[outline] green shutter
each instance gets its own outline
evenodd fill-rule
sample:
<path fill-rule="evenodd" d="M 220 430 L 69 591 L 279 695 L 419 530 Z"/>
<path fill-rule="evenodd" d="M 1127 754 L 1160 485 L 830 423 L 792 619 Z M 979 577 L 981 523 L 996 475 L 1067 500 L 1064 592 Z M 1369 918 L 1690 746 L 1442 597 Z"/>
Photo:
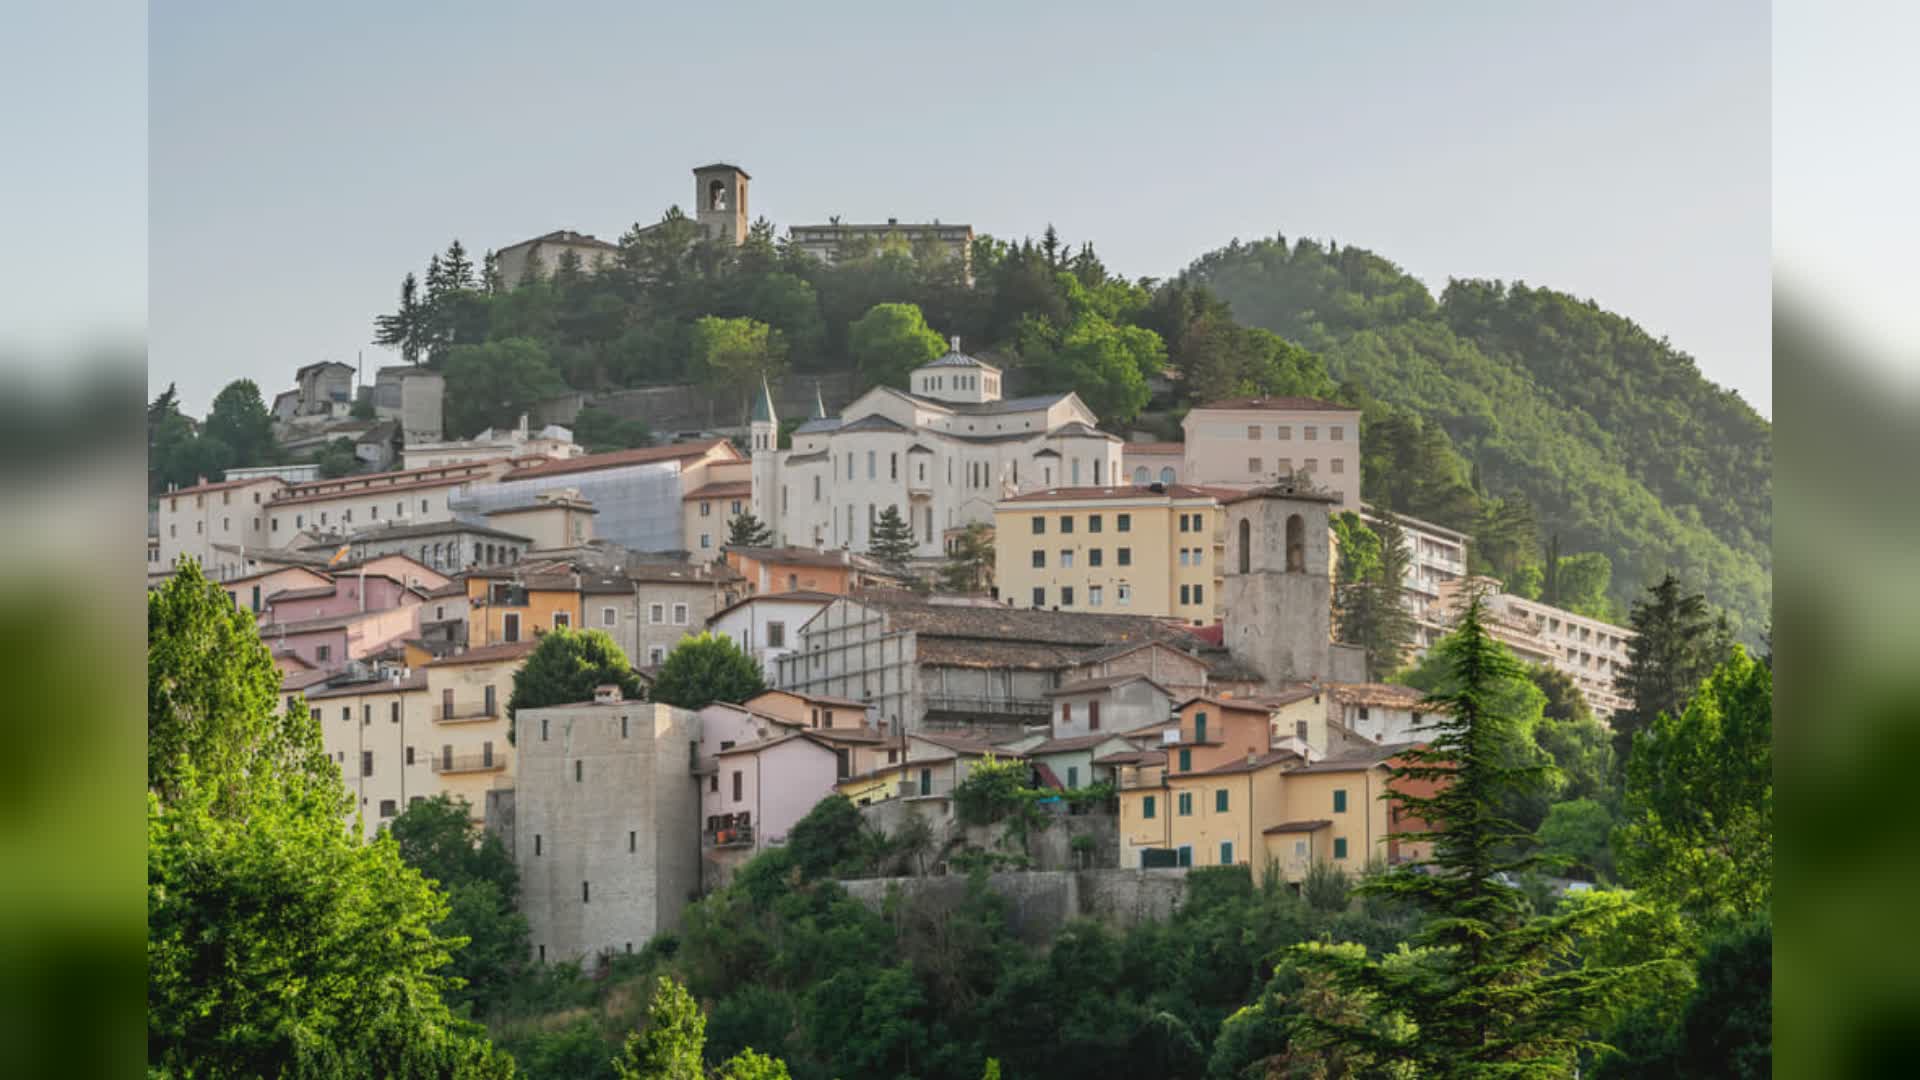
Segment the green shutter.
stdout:
<path fill-rule="evenodd" d="M 1182 748 L 1179 752 L 1179 767 L 1180 771 L 1185 772 L 1191 771 L 1191 750 Z"/>
<path fill-rule="evenodd" d="M 1156 801 L 1154 796 L 1149 795 L 1144 797 L 1143 804 L 1143 817 L 1146 819 L 1153 819 L 1156 815 Z"/>
<path fill-rule="evenodd" d="M 1347 856 L 1347 840 L 1343 837 L 1334 838 L 1333 858 L 1338 859 L 1345 859 Z"/>
<path fill-rule="evenodd" d="M 1225 866 L 1229 866 L 1233 864 L 1233 845 L 1229 840 L 1228 842 L 1222 842 L 1220 846 L 1220 865 Z"/>
<path fill-rule="evenodd" d="M 1337 813 L 1344 813 L 1347 808 L 1347 793 L 1345 789 L 1336 789 L 1334 792 L 1333 811 Z"/>
<path fill-rule="evenodd" d="M 1216 812 L 1227 812 L 1229 808 L 1229 797 L 1228 790 L 1223 788 L 1216 791 Z"/>

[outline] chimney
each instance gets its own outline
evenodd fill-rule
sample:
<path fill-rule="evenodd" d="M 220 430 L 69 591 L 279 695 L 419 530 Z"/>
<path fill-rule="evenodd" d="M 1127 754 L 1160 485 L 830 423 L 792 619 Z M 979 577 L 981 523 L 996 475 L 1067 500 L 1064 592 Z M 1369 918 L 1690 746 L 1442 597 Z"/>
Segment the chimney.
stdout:
<path fill-rule="evenodd" d="M 1254 766 L 1258 756 L 1255 751 L 1250 748 L 1246 755 L 1246 764 L 1250 767 Z"/>

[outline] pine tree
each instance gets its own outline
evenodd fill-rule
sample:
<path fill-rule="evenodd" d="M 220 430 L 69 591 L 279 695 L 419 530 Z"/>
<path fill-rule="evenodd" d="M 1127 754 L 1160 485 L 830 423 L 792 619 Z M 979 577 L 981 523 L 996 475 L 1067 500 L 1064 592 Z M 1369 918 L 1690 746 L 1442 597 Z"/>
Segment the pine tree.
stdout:
<path fill-rule="evenodd" d="M 450 290 L 465 290 L 473 288 L 473 264 L 460 241 L 456 238 L 450 244 L 441 263 L 446 286 Z"/>
<path fill-rule="evenodd" d="M 420 299 L 418 280 L 410 273 L 403 278 L 399 308 L 394 313 L 377 317 L 375 344 L 397 348 L 407 363 L 419 365 L 428 345 L 429 328 L 427 309 Z"/>
<path fill-rule="evenodd" d="M 1504 879 L 1539 865 L 1541 856 L 1524 850 L 1528 835 L 1498 809 L 1513 794 L 1538 787 L 1547 780 L 1545 765 L 1513 765 L 1505 749 L 1522 736 L 1514 719 L 1500 710 L 1524 670 L 1487 630 L 1479 598 L 1470 601 L 1455 632 L 1437 646 L 1449 677 L 1425 702 L 1433 719 L 1430 742 L 1399 754 L 1387 784 L 1405 820 L 1422 827 L 1391 833 L 1389 839 L 1433 846 L 1423 872 L 1394 872 L 1372 876 L 1354 892 L 1409 902 L 1432 913 L 1413 939 L 1415 956 L 1381 958 L 1312 945 L 1295 947 L 1302 968 L 1330 973 L 1341 989 L 1369 997 L 1368 1019 L 1303 1015 L 1296 1045 L 1364 1049 L 1420 1077 L 1570 1076 L 1581 1052 L 1593 1049 L 1587 1035 L 1612 1007 L 1656 977 L 1671 977 L 1673 964 L 1663 961 L 1612 968 L 1574 965 L 1578 936 L 1597 914 L 1592 908 L 1548 917 L 1531 917 L 1529 899 Z M 1371 1019 L 1382 1015 L 1410 1019 L 1418 1034 L 1389 1037 Z"/>
<path fill-rule="evenodd" d="M 1540 599 L 1544 603 L 1557 606 L 1561 605 L 1559 581 L 1560 547 L 1558 533 L 1554 532 L 1549 539 L 1543 573 L 1543 579 Z"/>
<path fill-rule="evenodd" d="M 498 269 L 496 253 L 490 249 L 484 253 L 480 283 L 482 291 L 489 295 L 496 295 L 502 291 L 502 281 Z"/>
<path fill-rule="evenodd" d="M 888 506 L 879 516 L 872 530 L 868 554 L 882 564 L 898 572 L 905 573 L 912 557 L 915 544 L 912 529 L 895 506 Z"/>
<path fill-rule="evenodd" d="M 1366 648 L 1369 678 L 1379 680 L 1401 667 L 1414 634 L 1414 622 L 1404 603 L 1403 590 L 1411 559 L 1402 527 L 1391 513 L 1386 513 L 1371 529 L 1352 514 L 1341 515 L 1334 526 L 1340 538 L 1340 565 L 1335 590 L 1335 618 L 1342 640 Z"/>
<path fill-rule="evenodd" d="M 941 589 L 954 592 L 981 592 L 991 585 L 995 558 L 993 534 L 984 523 L 975 522 L 968 524 L 956 539 L 946 564 L 940 571 Z"/>
<path fill-rule="evenodd" d="M 761 522 L 751 511 L 744 511 L 729 521 L 729 533 L 727 545 L 733 547 L 761 547 L 769 545 L 773 542 L 773 531 Z"/>
<path fill-rule="evenodd" d="M 1633 703 L 1630 707 L 1617 711 L 1612 718 L 1617 766 L 1624 770 L 1636 733 L 1649 727 L 1659 714 L 1679 715 L 1699 685 L 1732 648 L 1724 617 L 1716 620 L 1703 593 L 1688 593 L 1671 572 L 1648 590 L 1646 598 L 1633 602 L 1629 621 L 1635 636 L 1628 642 L 1628 665 L 1616 676 L 1615 692 Z"/>

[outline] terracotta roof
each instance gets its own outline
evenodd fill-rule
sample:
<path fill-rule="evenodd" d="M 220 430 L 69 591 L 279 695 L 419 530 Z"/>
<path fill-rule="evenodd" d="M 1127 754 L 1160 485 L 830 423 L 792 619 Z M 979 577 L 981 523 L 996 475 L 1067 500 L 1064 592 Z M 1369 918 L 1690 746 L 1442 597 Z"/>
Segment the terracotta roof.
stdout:
<path fill-rule="evenodd" d="M 1142 765 L 1164 765 L 1166 761 L 1165 751 L 1134 750 L 1136 751 L 1121 752 L 1100 756 L 1093 759 L 1093 764 L 1113 766 Z"/>
<path fill-rule="evenodd" d="M 302 691 L 307 687 L 336 678 L 337 672 L 322 670 L 308 670 L 284 674 L 282 678 L 282 692 Z"/>
<path fill-rule="evenodd" d="M 1159 640 L 1139 640 L 1118 643 L 1084 654 L 1080 659 L 1080 663 L 1087 664 L 1102 662 L 1126 655 L 1143 648 L 1155 646 L 1171 649 L 1191 659 L 1198 659 L 1177 646 L 1168 642 Z"/>
<path fill-rule="evenodd" d="M 711 483 L 683 495 L 683 501 L 726 498 L 738 496 L 752 496 L 752 481 L 746 480 Z"/>
<path fill-rule="evenodd" d="M 1300 396 L 1266 396 L 1222 399 L 1195 406 L 1193 411 L 1208 410 L 1320 411 L 1359 412 L 1358 408 L 1312 397 Z"/>
<path fill-rule="evenodd" d="M 420 536 L 455 534 L 468 534 L 532 543 L 529 537 L 485 526 L 472 525 L 455 520 L 404 525 L 387 525 L 373 527 L 350 534 L 349 540 L 356 543 L 410 538 Z"/>
<path fill-rule="evenodd" d="M 1376 683 L 1361 683 L 1355 684 L 1337 683 L 1329 685 L 1328 689 L 1335 701 L 1344 704 L 1402 708 L 1413 710 L 1422 709 L 1426 696 L 1424 691 L 1394 684 Z M 1442 711 L 1428 705 L 1424 711 Z"/>
<path fill-rule="evenodd" d="M 727 448 L 733 459 L 739 456 L 726 439 L 713 439 L 582 456 L 516 470 L 501 478 L 502 482 L 601 470 L 628 466 L 698 458 L 720 448 Z"/>
<path fill-rule="evenodd" d="M 219 584 L 229 587 L 271 575 L 293 570 L 299 571 L 314 575 L 324 581 L 331 581 L 331 575 L 327 573 L 303 564 L 288 564 L 259 570 L 247 575 L 227 579 Z"/>
<path fill-rule="evenodd" d="M 545 243 L 561 243 L 600 248 L 618 252 L 618 246 L 599 239 L 590 235 L 564 229 L 554 231 L 544 235 L 506 246 L 502 251 L 534 244 Z"/>
<path fill-rule="evenodd" d="M 326 585 L 303 588 L 279 590 L 264 599 L 269 604 L 282 601 L 334 596 L 338 584 L 330 583 Z"/>
<path fill-rule="evenodd" d="M 407 678 L 397 681 L 390 678 L 365 679 L 334 685 L 307 695 L 309 700 L 315 700 L 375 693 L 399 693 L 427 690 L 427 679 L 424 671 L 414 671 Z"/>
<path fill-rule="evenodd" d="M 301 495 L 284 495 L 273 500 L 269 505 L 274 508 L 347 498 L 379 498 L 389 493 L 396 492 L 459 486 L 471 483 L 477 478 L 473 475 L 435 479 L 431 478 L 367 487 L 339 490 L 330 490 Z"/>
<path fill-rule="evenodd" d="M 1128 442 L 1123 445 L 1123 454 L 1163 455 L 1170 454 L 1183 454 L 1185 446 L 1184 442 Z"/>
<path fill-rule="evenodd" d="M 1285 822 L 1268 827 L 1262 830 L 1263 834 L 1268 835 L 1291 833 L 1309 833 L 1331 826 L 1332 822 L 1329 818 Z"/>
<path fill-rule="evenodd" d="M 929 732 L 910 733 L 910 738 L 931 743 L 960 754 L 993 755 L 997 757 L 1016 758 L 1025 757 L 1024 753 L 1000 747 L 988 739 L 977 735 Z"/>
<path fill-rule="evenodd" d="M 1416 742 L 1404 742 L 1377 746 L 1324 759 L 1292 770 L 1297 773 L 1346 772 L 1364 771 L 1379 765 L 1407 750 L 1423 744 Z"/>
<path fill-rule="evenodd" d="M 830 743 L 841 742 L 870 744 L 891 741 L 895 737 L 869 726 L 854 728 L 839 727 L 833 728 L 806 728 L 805 731 L 816 738 Z"/>
<path fill-rule="evenodd" d="M 1002 500 L 1002 504 L 1019 504 L 1039 502 L 1114 500 L 1133 499 L 1218 499 L 1220 494 L 1214 489 L 1185 484 L 1142 485 L 1059 487 L 1029 493 Z"/>
<path fill-rule="evenodd" d="M 444 667 L 518 659 L 530 654 L 537 646 L 537 641 L 525 640 L 518 642 L 498 644 L 472 648 L 462 653 L 440 658 L 429 662 L 428 667 Z"/>
<path fill-rule="evenodd" d="M 733 746 L 717 752 L 716 757 L 737 755 L 745 753 L 755 753 L 784 743 L 801 740 L 814 744 L 829 752 L 835 749 L 810 731 L 794 731 Z"/>
<path fill-rule="evenodd" d="M 1094 691 L 1122 685 L 1136 680 L 1145 681 L 1167 694 L 1166 688 L 1146 675 L 1135 673 L 1083 680 L 1065 684 L 1046 691 L 1045 695 L 1050 697 Z M 1085 663 L 1084 657 L 1080 662 Z"/>
<path fill-rule="evenodd" d="M 1090 749 L 1109 741 L 1118 740 L 1124 741 L 1120 735 L 1113 733 L 1094 733 L 1087 735 L 1050 739 L 1024 751 L 1024 756 L 1031 757 Z"/>
<path fill-rule="evenodd" d="M 1256 755 L 1251 762 L 1243 758 L 1239 758 L 1230 763 L 1205 770 L 1176 774 L 1169 779 L 1177 779 L 1192 776 L 1211 776 L 1230 775 L 1251 772 L 1278 765 L 1291 760 L 1300 760 L 1300 755 L 1292 750 L 1279 749 Z"/>
<path fill-rule="evenodd" d="M 759 601 L 775 602 L 784 601 L 799 603 L 829 603 L 838 598 L 837 594 L 826 593 L 804 590 L 798 590 L 790 592 L 751 594 L 724 607 L 706 619 L 709 624 L 729 613 L 749 604 Z"/>
<path fill-rule="evenodd" d="M 262 639 L 271 639 L 286 635 L 293 635 L 343 629 L 360 620 L 407 609 L 403 607 L 349 613 L 332 616 L 323 616 L 287 622 L 278 621 L 261 623 L 259 628 Z"/>
<path fill-rule="evenodd" d="M 1147 616 L 1059 612 L 994 605 L 937 603 L 910 593 L 878 590 L 858 593 L 847 600 L 884 611 L 894 630 L 917 630 L 924 641 L 929 638 L 970 638 L 985 642 L 1024 642 L 1073 646 L 1076 656 L 1090 649 L 1133 640 L 1164 640 L 1177 647 L 1187 639 L 1184 631 L 1160 619 Z"/>
<path fill-rule="evenodd" d="M 781 693 L 800 698 L 812 704 L 817 704 L 858 709 L 864 712 L 868 707 L 868 703 L 857 701 L 852 699 L 827 695 L 811 694 L 793 689 L 776 687 L 767 689 L 761 693 Z"/>
<path fill-rule="evenodd" d="M 1254 699 L 1240 698 L 1227 698 L 1210 695 L 1197 695 L 1184 700 L 1176 705 L 1176 709 L 1184 710 L 1188 705 L 1198 702 L 1211 705 L 1226 710 L 1266 714 L 1272 711 L 1273 706 L 1266 704 Z"/>
<path fill-rule="evenodd" d="M 199 484 L 192 487 L 163 492 L 155 496 L 156 499 L 175 497 L 186 495 L 201 495 L 258 484 L 269 483 L 287 486 L 287 481 L 277 476 L 256 477 Z"/>

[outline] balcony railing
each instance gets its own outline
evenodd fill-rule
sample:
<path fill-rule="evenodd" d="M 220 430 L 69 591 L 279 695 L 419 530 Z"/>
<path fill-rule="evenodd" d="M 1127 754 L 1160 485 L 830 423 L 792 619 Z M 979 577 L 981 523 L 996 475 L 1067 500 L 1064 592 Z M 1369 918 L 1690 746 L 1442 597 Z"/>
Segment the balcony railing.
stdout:
<path fill-rule="evenodd" d="M 483 703 L 462 706 L 457 705 L 450 709 L 443 705 L 435 707 L 432 718 L 437 722 L 450 723 L 472 722 L 496 719 L 502 714 L 497 704 L 490 706 Z"/>
<path fill-rule="evenodd" d="M 451 774 L 502 771 L 506 766 L 506 755 L 497 753 L 469 753 L 471 754 L 435 755 L 429 759 L 431 772 L 435 774 Z"/>
<path fill-rule="evenodd" d="M 1051 704 L 1044 700 L 993 698 L 966 695 L 928 694 L 924 698 L 927 711 L 956 712 L 989 715 L 1048 717 L 1051 712 Z"/>
<path fill-rule="evenodd" d="M 709 815 L 702 833 L 703 846 L 711 848 L 726 848 L 750 846 L 755 842 L 751 815 L 748 811 L 733 814 Z"/>

